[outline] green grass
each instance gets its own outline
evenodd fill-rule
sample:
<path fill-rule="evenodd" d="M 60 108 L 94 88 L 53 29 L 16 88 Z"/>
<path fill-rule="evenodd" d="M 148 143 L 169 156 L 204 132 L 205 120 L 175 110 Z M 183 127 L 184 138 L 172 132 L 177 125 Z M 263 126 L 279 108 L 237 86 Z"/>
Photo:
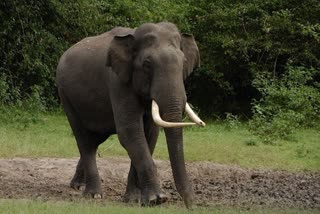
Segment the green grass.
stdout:
<path fill-rule="evenodd" d="M 6 214 L 12 213 L 17 214 L 21 213 L 26 214 L 32 214 L 36 213 L 47 214 L 63 214 L 70 213 L 85 214 L 89 213 L 102 214 L 106 213 L 110 214 L 114 213 L 116 214 L 120 213 L 131 214 L 168 214 L 172 213 L 177 214 L 192 214 L 196 213 L 205 214 L 220 214 L 234 214 L 261 213 L 268 214 L 279 213 L 298 214 L 317 213 L 317 210 L 305 210 L 293 209 L 257 208 L 253 208 L 250 210 L 246 210 L 238 208 L 215 207 L 211 208 L 196 208 L 191 211 L 186 210 L 185 208 L 181 208 L 174 206 L 147 208 L 144 207 L 119 205 L 115 203 L 109 203 L 106 205 L 102 205 L 94 203 L 84 202 L 81 203 L 77 202 L 46 202 L 27 200 L 0 200 L 0 209 L 1 213 Z"/>
<path fill-rule="evenodd" d="M 297 131 L 294 141 L 280 141 L 275 145 L 268 145 L 262 143 L 247 130 L 245 125 L 241 124 L 231 128 L 224 123 L 210 122 L 205 128 L 200 128 L 196 127 L 186 128 L 184 132 L 184 142 L 186 160 L 191 161 L 211 161 L 216 163 L 232 165 L 237 165 L 250 168 L 260 168 L 277 169 L 293 171 L 320 171 L 320 131 L 313 129 Z M 41 115 L 41 121 L 29 124 L 25 127 L 14 123 L 5 123 L 0 121 L 0 158 L 17 157 L 75 157 L 79 156 L 75 141 L 66 118 L 63 113 L 47 113 Z M 127 156 L 126 152 L 121 146 L 116 135 L 109 138 L 105 143 L 100 146 L 99 153 L 102 158 L 112 156 Z M 168 159 L 168 154 L 163 131 L 161 131 L 154 157 L 158 159 Z"/>

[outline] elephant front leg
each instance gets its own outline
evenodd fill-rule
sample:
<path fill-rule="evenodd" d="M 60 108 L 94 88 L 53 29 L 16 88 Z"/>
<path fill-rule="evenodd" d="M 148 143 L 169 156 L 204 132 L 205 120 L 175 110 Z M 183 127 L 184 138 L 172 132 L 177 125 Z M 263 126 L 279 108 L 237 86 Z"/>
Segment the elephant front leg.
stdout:
<path fill-rule="evenodd" d="M 139 185 L 139 181 L 137 173 L 132 163 L 131 162 L 130 169 L 128 176 L 128 181 L 125 195 L 124 196 L 124 202 L 129 203 L 133 202 L 136 203 L 140 203 L 144 205 L 158 205 L 163 203 L 167 201 L 169 199 L 168 198 L 165 194 L 160 191 L 157 192 L 149 198 L 147 202 L 146 201 L 144 202 L 140 200 L 143 196 L 141 193 L 141 189 Z"/>
<path fill-rule="evenodd" d="M 136 170 L 131 162 L 129 173 L 128 176 L 126 191 L 124 197 L 124 202 L 136 202 L 140 203 L 141 195 L 141 189 L 139 186 L 138 176 Z M 159 127 L 155 125 L 152 118 L 151 113 L 147 113 L 144 117 L 144 130 L 145 136 L 151 156 L 152 156 L 155 148 L 159 133 Z M 168 198 L 165 194 L 161 193 L 157 195 L 157 199 L 153 202 L 156 204 L 160 204 L 166 202 Z"/>
<path fill-rule="evenodd" d="M 123 198 L 124 202 L 129 203 L 133 202 L 136 203 L 140 203 L 141 201 L 141 189 L 138 182 L 138 176 L 136 171 L 131 161 L 129 173 L 128 175 L 126 191 Z"/>
<path fill-rule="evenodd" d="M 128 196 L 137 201 L 140 201 L 142 205 L 156 204 L 160 195 L 160 187 L 156 167 L 152 159 L 150 151 L 144 135 L 144 131 L 136 126 L 130 127 L 122 128 L 118 132 L 118 136 L 120 141 L 122 145 L 127 151 L 130 157 L 132 165 L 129 174 L 127 190 L 127 196 Z M 137 198 L 139 194 L 141 198 Z"/>

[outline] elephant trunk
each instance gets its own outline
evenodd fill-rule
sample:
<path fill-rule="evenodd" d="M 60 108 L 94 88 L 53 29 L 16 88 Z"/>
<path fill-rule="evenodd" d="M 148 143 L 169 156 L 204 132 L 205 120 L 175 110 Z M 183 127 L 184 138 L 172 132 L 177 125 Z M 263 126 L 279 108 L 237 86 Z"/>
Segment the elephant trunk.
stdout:
<path fill-rule="evenodd" d="M 152 107 L 156 107 L 156 111 L 161 114 L 155 118 L 155 123 L 159 125 L 159 120 L 163 127 L 164 127 L 172 170 L 175 183 L 177 190 L 183 199 L 187 208 L 191 208 L 192 206 L 194 195 L 192 186 L 187 175 L 184 157 L 183 142 L 183 131 L 181 127 L 186 126 L 186 125 L 182 125 L 182 115 L 185 109 L 187 113 L 194 122 L 187 125 L 192 125 L 197 124 L 200 126 L 205 126 L 205 123 L 192 112 L 191 108 L 186 107 L 186 101 L 187 99 L 182 79 L 178 82 L 179 78 L 171 75 L 169 81 L 154 81 L 151 91 Z M 177 124 L 177 123 L 182 126 L 163 126 L 164 124 L 168 125 Z M 171 72 L 170 75 L 179 74 L 178 72 Z"/>
<path fill-rule="evenodd" d="M 176 187 L 183 200 L 188 209 L 192 207 L 193 197 L 193 191 L 192 186 L 188 178 L 185 165 L 183 145 L 183 131 L 181 127 L 177 127 L 173 128 L 164 128 L 165 133 L 166 137 L 169 154 L 173 175 Z M 182 120 L 182 114 L 184 110 L 184 107 L 186 103 L 186 99 L 181 99 L 181 97 L 185 98 L 185 96 L 178 96 L 172 99 L 168 99 L 166 103 L 159 103 L 161 112 L 161 115 L 164 120 L 169 122 L 180 123 Z"/>
<path fill-rule="evenodd" d="M 184 156 L 182 128 L 165 128 L 164 130 L 165 132 L 171 165 L 174 179 L 177 190 L 183 199 L 185 204 L 187 208 L 191 208 L 193 201 L 193 190 L 186 171 Z M 169 120 L 176 121 L 181 121 L 181 113 L 179 116 L 173 117 Z"/>

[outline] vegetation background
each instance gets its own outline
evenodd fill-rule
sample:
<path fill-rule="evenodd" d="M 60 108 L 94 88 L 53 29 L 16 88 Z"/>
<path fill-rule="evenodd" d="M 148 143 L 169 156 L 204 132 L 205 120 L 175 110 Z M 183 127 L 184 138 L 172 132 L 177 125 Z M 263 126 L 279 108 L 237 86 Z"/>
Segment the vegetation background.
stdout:
<path fill-rule="evenodd" d="M 67 1 L 57 0 L 8 0 L 0 2 L 0 88 L 1 120 L 20 120 L 26 123 L 38 120 L 37 112 L 50 111 L 60 107 L 54 80 L 57 63 L 63 52 L 73 44 L 85 37 L 102 33 L 118 26 L 136 27 L 146 22 L 170 21 L 175 23 L 181 31 L 194 34 L 200 48 L 202 66 L 189 77 L 186 82 L 188 98 L 202 116 L 215 119 L 226 119 L 230 121 L 249 120 L 249 130 L 269 144 L 280 138 L 287 139 L 299 127 L 317 127 L 320 117 L 320 2 L 316 0 L 243 0 L 239 1 L 223 0 L 155 0 L 145 1 L 123 0 L 71 0 Z"/>

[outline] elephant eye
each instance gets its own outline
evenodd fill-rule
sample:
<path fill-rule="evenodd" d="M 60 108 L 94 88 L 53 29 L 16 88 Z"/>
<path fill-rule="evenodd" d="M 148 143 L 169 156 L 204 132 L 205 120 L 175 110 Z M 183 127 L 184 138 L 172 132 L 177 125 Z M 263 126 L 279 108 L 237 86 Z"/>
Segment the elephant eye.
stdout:
<path fill-rule="evenodd" d="M 151 61 L 150 59 L 146 59 L 145 61 L 144 59 L 143 65 L 143 69 L 147 70 L 151 69 L 152 66 Z"/>

